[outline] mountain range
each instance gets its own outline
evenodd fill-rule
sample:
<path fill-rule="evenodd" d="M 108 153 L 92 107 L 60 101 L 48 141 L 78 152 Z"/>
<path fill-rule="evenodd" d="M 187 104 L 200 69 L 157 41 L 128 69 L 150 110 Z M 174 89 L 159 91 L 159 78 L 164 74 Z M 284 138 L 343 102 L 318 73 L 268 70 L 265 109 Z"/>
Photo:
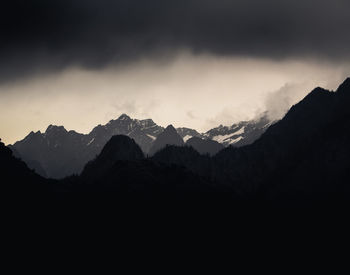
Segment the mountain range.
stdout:
<path fill-rule="evenodd" d="M 10 146 L 16 156 L 22 159 L 29 167 L 33 169 L 39 174 L 45 177 L 57 179 L 71 175 L 81 173 L 85 164 L 99 154 L 104 146 L 111 137 L 115 135 L 125 135 L 135 140 L 145 154 L 151 156 L 167 145 L 188 145 L 192 146 L 202 154 L 207 154 L 214 155 L 226 146 L 242 146 L 254 142 L 268 127 L 272 122 L 268 120 L 265 116 L 257 120 L 248 121 L 233 125 L 229 127 L 220 126 L 205 133 L 200 133 L 193 129 L 187 128 L 174 128 L 171 124 L 166 128 L 159 126 L 151 119 L 140 120 L 130 118 L 127 114 L 122 114 L 118 119 L 109 121 L 106 125 L 98 125 L 88 134 L 83 134 L 72 131 L 68 131 L 62 126 L 49 125 L 44 133 L 39 132 L 32 132 L 23 139 Z"/>
<path fill-rule="evenodd" d="M 80 176 L 72 176 L 60 181 L 47 180 L 30 170 L 23 161 L 15 157 L 9 148 L 0 143 L 0 164 L 2 168 L 3 187 L 27 191 L 75 191 L 102 192 L 115 191 L 122 197 L 132 196 L 158 198 L 166 201 L 169 197 L 182 198 L 187 197 L 193 200 L 198 197 L 229 199 L 234 201 L 244 199 L 257 202 L 267 202 L 271 204 L 300 206 L 327 201 L 326 207 L 349 204 L 350 192 L 350 77 L 334 92 L 317 87 L 300 102 L 292 107 L 283 119 L 270 126 L 253 144 L 241 147 L 226 147 L 213 156 L 200 154 L 192 146 L 169 145 L 158 151 L 151 157 L 145 157 L 137 142 L 124 134 L 111 137 L 99 154 L 85 165 Z M 170 125 L 163 136 L 174 132 L 174 128 Z"/>

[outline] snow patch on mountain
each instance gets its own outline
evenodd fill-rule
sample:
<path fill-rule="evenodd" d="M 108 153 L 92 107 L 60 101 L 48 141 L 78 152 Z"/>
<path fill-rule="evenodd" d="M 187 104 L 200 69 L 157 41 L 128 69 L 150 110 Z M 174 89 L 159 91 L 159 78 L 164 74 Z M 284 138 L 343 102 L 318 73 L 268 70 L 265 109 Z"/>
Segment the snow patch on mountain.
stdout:
<path fill-rule="evenodd" d="M 234 144 L 242 140 L 243 139 L 245 139 L 241 136 L 235 139 L 231 139 L 229 142 L 230 145 Z"/>
<path fill-rule="evenodd" d="M 235 135 L 235 133 L 231 134 L 225 135 L 218 135 L 211 138 L 211 139 L 220 143 L 224 143 L 228 139 Z"/>
<path fill-rule="evenodd" d="M 190 135 L 185 135 L 187 136 L 183 137 L 184 142 L 187 142 L 190 138 L 194 137 Z"/>
<path fill-rule="evenodd" d="M 157 139 L 156 138 L 156 137 L 149 134 L 146 135 L 151 138 L 153 140 Z"/>
<path fill-rule="evenodd" d="M 92 138 L 87 144 L 88 147 L 95 139 L 96 138 Z"/>
<path fill-rule="evenodd" d="M 241 135 L 244 134 L 245 130 L 245 127 L 243 127 L 237 131 L 233 133 L 233 136 L 237 135 Z"/>

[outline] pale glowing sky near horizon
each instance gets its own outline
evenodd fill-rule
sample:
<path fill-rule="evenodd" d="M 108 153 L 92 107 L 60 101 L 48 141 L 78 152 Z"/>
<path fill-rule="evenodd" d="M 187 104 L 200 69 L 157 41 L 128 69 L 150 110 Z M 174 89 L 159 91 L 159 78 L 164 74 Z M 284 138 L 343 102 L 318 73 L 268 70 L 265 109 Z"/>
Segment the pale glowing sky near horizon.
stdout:
<path fill-rule="evenodd" d="M 72 66 L 62 71 L 36 75 L 29 78 L 0 84 L 0 138 L 8 145 L 25 137 L 31 131 L 44 131 L 49 124 L 62 125 L 68 130 L 75 130 L 82 133 L 87 133 L 98 124 L 104 124 L 124 113 L 133 118 L 143 119 L 151 118 L 162 127 L 172 123 L 175 127 L 191 127 L 203 132 L 220 124 L 229 125 L 239 121 L 251 119 L 268 110 L 271 116 L 278 118 L 293 104 L 301 99 L 317 85 L 333 90 L 349 75 L 350 65 L 310 60 L 283 59 L 277 60 L 258 58 L 228 57 L 220 57 L 208 54 L 194 55 L 187 51 L 182 51 L 169 60 L 160 62 L 155 59 L 144 59 L 131 62 L 126 65 L 111 65 L 98 70 Z"/>
<path fill-rule="evenodd" d="M 219 125 L 231 125 L 236 122 L 255 118 L 267 110 L 272 118 L 280 118 L 292 104 L 296 103 L 315 87 L 320 86 L 333 90 L 350 75 L 350 27 L 350 0 L 295 1 L 291 0 L 168 0 L 28 0 L 24 1 L 3 1 L 1 5 L 0 28 L 1 37 L 0 50 L 0 137 L 7 145 L 24 138 L 30 131 L 44 131 L 49 124 L 62 125 L 67 129 L 87 133 L 98 124 L 104 124 L 124 113 L 133 118 L 143 119 L 151 118 L 160 126 L 190 127 L 202 132 Z"/>

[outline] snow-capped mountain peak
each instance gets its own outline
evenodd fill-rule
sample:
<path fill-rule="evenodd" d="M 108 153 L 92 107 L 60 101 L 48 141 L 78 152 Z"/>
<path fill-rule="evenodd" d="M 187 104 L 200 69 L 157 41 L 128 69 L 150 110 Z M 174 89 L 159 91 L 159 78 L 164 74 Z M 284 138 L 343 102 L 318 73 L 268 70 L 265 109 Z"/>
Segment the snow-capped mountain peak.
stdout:
<path fill-rule="evenodd" d="M 226 146 L 233 145 L 237 147 L 247 145 L 253 142 L 261 136 L 270 125 L 274 123 L 269 120 L 266 115 L 264 115 L 257 119 L 249 121 L 245 121 L 229 126 L 225 126 L 221 125 L 218 127 L 212 129 L 205 133 L 204 136 L 209 139 L 214 140 Z"/>

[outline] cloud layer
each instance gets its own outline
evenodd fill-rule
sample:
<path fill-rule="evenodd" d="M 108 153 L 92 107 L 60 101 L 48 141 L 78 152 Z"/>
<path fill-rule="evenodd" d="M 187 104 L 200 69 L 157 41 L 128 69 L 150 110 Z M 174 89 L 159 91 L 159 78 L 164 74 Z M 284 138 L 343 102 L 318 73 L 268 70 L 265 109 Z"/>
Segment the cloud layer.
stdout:
<path fill-rule="evenodd" d="M 349 29 L 350 25 L 350 2 L 346 0 L 306 0 L 302 1 L 282 0 L 179 0 L 175 1 L 155 0 L 100 0 L 96 1 L 86 0 L 13 0 L 2 3 L 0 15 L 0 32 L 2 36 L 0 47 L 0 80 L 4 81 L 33 74 L 42 74 L 49 71 L 56 71 L 71 66 L 79 66 L 96 69 L 112 64 L 119 64 L 147 57 L 167 58 L 179 49 L 188 49 L 194 53 L 207 53 L 215 55 L 225 55 L 259 57 L 277 59 L 301 57 L 323 58 L 329 60 L 339 60 L 350 59 L 349 47 L 350 43 Z"/>

